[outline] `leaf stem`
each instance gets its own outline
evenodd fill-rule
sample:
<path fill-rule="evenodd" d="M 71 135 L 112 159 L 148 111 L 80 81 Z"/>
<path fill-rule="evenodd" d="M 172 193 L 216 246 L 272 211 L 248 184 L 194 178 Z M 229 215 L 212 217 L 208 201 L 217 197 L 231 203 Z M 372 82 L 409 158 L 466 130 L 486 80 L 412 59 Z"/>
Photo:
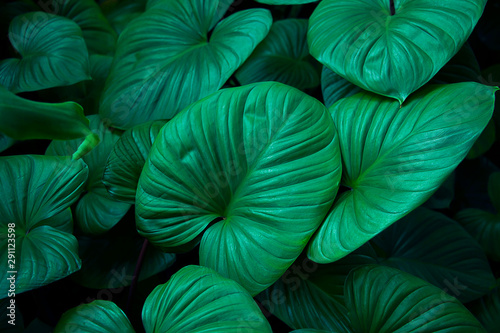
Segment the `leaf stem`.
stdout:
<path fill-rule="evenodd" d="M 394 16 L 396 14 L 394 0 L 390 0 L 390 12 L 391 16 Z"/>
<path fill-rule="evenodd" d="M 139 254 L 133 276 L 133 278 L 132 282 L 130 286 L 129 293 L 126 306 L 126 313 L 129 314 L 131 306 L 133 295 L 135 291 L 144 260 L 147 249 L 149 243 L 147 239 L 145 239 L 142 246 L 141 250 Z"/>

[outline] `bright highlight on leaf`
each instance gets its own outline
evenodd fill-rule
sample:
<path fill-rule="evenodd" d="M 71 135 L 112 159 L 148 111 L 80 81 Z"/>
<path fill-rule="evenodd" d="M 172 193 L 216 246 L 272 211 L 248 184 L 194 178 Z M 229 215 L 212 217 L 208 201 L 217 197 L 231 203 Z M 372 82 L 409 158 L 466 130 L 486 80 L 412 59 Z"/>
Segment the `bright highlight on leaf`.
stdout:
<path fill-rule="evenodd" d="M 391 15 L 390 0 L 352 0 L 348 1 L 330 0 L 322 0 L 310 19 L 308 41 L 311 54 L 322 63 L 336 73 L 364 89 L 379 94 L 397 99 L 401 103 L 413 92 L 430 80 L 459 50 L 466 41 L 481 15 L 487 0 L 458 0 L 450 1 L 402 0 L 393 2 L 395 14 Z"/>
<path fill-rule="evenodd" d="M 136 198 L 137 225 L 139 233 L 167 252 L 185 250 L 201 240 L 200 263 L 238 282 L 254 295 L 266 288 L 279 278 L 299 255 L 327 212 L 337 191 L 341 170 L 339 148 L 335 128 L 326 108 L 319 102 L 296 89 L 277 83 L 261 83 L 221 91 L 192 105 L 165 125 L 156 139 L 140 178 Z"/>

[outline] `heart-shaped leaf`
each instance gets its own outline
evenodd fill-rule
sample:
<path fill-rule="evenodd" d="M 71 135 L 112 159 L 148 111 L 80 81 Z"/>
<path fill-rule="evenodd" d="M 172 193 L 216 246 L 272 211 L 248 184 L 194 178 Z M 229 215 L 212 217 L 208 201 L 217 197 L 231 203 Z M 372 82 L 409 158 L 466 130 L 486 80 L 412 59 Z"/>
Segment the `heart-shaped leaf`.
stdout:
<path fill-rule="evenodd" d="M 77 254 L 77 239 L 71 234 L 72 228 L 71 213 L 68 208 L 78 197 L 82 190 L 88 171 L 83 161 L 72 161 L 68 158 L 24 155 L 22 156 L 4 157 L 0 158 L 0 197 L 5 199 L 0 207 L 0 231 L 1 267 L 0 296 L 6 298 L 11 282 L 15 282 L 15 293 L 18 294 L 50 283 L 67 276 L 80 269 L 81 262 Z"/>
<path fill-rule="evenodd" d="M 0 61 L 0 84 L 15 93 L 39 90 L 54 87 L 68 85 L 90 79 L 89 72 L 89 63 L 87 49 L 80 29 L 77 24 L 68 19 L 54 15 L 38 12 L 31 12 L 17 17 L 12 20 L 9 30 L 9 38 L 13 46 L 21 55 L 21 59 L 13 58 Z"/>
<path fill-rule="evenodd" d="M 452 1 L 408 0 L 391 1 L 387 0 L 354 0 L 350 1 L 324 0 L 318 6 L 310 18 L 308 41 L 311 54 L 322 63 L 336 73 L 366 90 L 397 99 L 402 103 L 409 95 L 427 82 L 457 53 L 467 39 L 481 15 L 487 0 L 460 0 Z"/>
<path fill-rule="evenodd" d="M 447 293 L 463 302 L 468 302 L 487 294 L 491 286 L 496 283 L 487 259 L 478 243 L 455 221 L 448 218 L 444 215 L 424 208 L 417 209 L 393 225 L 373 239 L 373 244 L 379 249 L 377 261 L 383 265 L 395 267 L 423 279 L 447 292 Z"/>
<path fill-rule="evenodd" d="M 154 144 L 140 178 L 136 199 L 137 226 L 140 233 L 154 244 L 168 252 L 174 248 L 197 240 L 205 229 L 200 249 L 200 264 L 214 269 L 223 275 L 237 281 L 254 295 L 263 290 L 279 278 L 299 255 L 327 212 L 336 193 L 341 171 L 339 148 L 335 128 L 326 109 L 321 103 L 296 89 L 279 83 L 261 83 L 223 90 L 189 107 L 163 127 Z"/>
<path fill-rule="evenodd" d="M 420 279 L 402 271 L 384 266 L 374 266 L 368 265 L 353 270 L 348 276 L 345 287 L 345 299 L 352 325 L 352 332 L 400 333 L 407 332 L 474 332 L 481 333 L 485 332 L 481 325 L 469 311 L 456 299 L 444 293 L 438 288 Z"/>
<path fill-rule="evenodd" d="M 218 90 L 238 67 L 244 62 L 269 31 L 272 21 L 269 11 L 262 9 L 255 9 L 238 12 L 217 23 L 231 3 L 219 0 L 188 0 L 180 2 L 176 0 L 161 0 L 154 2 L 150 1 L 146 12 L 131 22 L 121 34 L 111 71 L 104 90 L 100 110 L 103 118 L 110 119 L 114 127 L 129 128 L 144 122 L 161 119 L 169 119 L 190 104 Z"/>
<path fill-rule="evenodd" d="M 159 120 L 142 124 L 125 131 L 113 148 L 107 161 L 103 177 L 103 181 L 110 195 L 116 199 L 133 204 L 135 201 L 136 191 L 141 173 L 154 141 L 162 127 L 168 122 L 163 120 Z"/>
<path fill-rule="evenodd" d="M 163 332 L 168 333 L 207 332 L 239 332 L 272 333 L 271 328 L 257 305 L 248 292 L 235 282 L 221 276 L 209 268 L 196 266 L 186 266 L 173 275 L 167 283 L 157 286 L 146 299 L 142 314 L 143 325 L 146 333 Z M 85 332 L 100 332 L 104 333 L 125 332 L 130 333 L 134 332 L 125 314 L 114 303 L 106 301 L 95 301 L 89 304 L 82 305 L 65 313 L 55 329 L 55 333 L 61 333 L 80 329 Z"/>
<path fill-rule="evenodd" d="M 98 134 L 101 139 L 100 144 L 88 154 L 83 157 L 84 162 L 89 166 L 89 176 L 85 186 L 86 192 L 79 201 L 76 208 L 76 222 L 82 231 L 89 234 L 102 234 L 114 226 L 126 213 L 130 207 L 128 203 L 119 202 L 110 197 L 105 188 L 102 178 L 106 162 L 115 142 L 119 139 L 119 135 L 113 132 L 105 126 L 97 115 L 89 116 L 91 130 Z M 67 141 L 52 141 L 46 152 L 47 155 L 66 156 L 76 149 L 82 143 L 81 139 Z"/>
<path fill-rule="evenodd" d="M 495 214 L 491 212 L 474 208 L 468 208 L 461 211 L 456 215 L 456 218 L 460 223 L 479 243 L 487 254 L 493 259 L 500 262 L 500 245 L 499 241 L 500 233 L 500 172 L 496 172 L 490 176 L 488 184 L 488 190 L 491 201 L 497 212 Z"/>
<path fill-rule="evenodd" d="M 308 254 L 311 259 L 320 263 L 332 262 L 344 256 L 426 201 L 463 159 L 492 116 L 495 88 L 475 83 L 461 83 L 443 86 L 430 86 L 413 95 L 402 107 L 395 101 L 369 93 L 362 93 L 339 101 L 330 110 L 338 131 L 343 163 L 342 183 L 350 189 L 338 198 L 320 229 L 313 237 Z"/>
<path fill-rule="evenodd" d="M 323 98 L 326 106 L 330 107 L 339 100 L 353 95 L 364 90 L 348 81 L 328 68 L 329 67 L 324 66 L 322 72 L 321 81 Z"/>
<path fill-rule="evenodd" d="M 287 19 L 273 23 L 268 35 L 236 73 L 235 75 L 238 81 L 243 85 L 257 82 L 270 81 L 275 81 L 290 85 L 302 90 L 318 86 L 320 82 L 319 73 L 320 64 L 309 54 L 306 37 L 308 24 L 308 20 L 304 19 Z"/>
<path fill-rule="evenodd" d="M 38 1 L 37 4 L 45 12 L 59 15 L 72 20 L 80 27 L 88 49 L 89 53 L 106 54 L 111 55 L 114 51 L 117 37 L 116 33 L 102 12 L 100 8 L 94 0 L 59 0 L 57 1 Z"/>

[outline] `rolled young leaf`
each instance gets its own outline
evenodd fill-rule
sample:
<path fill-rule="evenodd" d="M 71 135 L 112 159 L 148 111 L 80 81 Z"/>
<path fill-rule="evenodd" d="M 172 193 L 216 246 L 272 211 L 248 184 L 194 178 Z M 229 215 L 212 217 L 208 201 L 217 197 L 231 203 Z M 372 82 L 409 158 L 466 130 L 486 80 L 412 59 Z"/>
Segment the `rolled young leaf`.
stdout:
<path fill-rule="evenodd" d="M 309 245 L 308 254 L 311 259 L 320 263 L 334 262 L 360 246 L 393 223 L 426 201 L 463 159 L 492 116 L 496 88 L 469 82 L 442 86 L 430 86 L 417 92 L 401 108 L 398 102 L 368 92 L 342 99 L 330 109 L 338 131 L 343 163 L 342 183 L 350 189 L 337 199 L 325 220 Z"/>
<path fill-rule="evenodd" d="M 274 23 L 268 35 L 236 73 L 234 77 L 243 85 L 257 82 L 270 81 L 275 81 L 290 85 L 302 90 L 318 86 L 320 82 L 319 73 L 321 66 L 309 53 L 306 37 L 308 24 L 308 20 L 304 19 L 286 19 Z"/>
<path fill-rule="evenodd" d="M 486 0 L 449 0 L 443 1 L 421 0 L 353 0 L 349 1 L 325 0 L 320 2 L 310 19 L 308 41 L 311 54 L 323 64 L 344 78 L 366 90 L 400 100 L 400 105 L 413 92 L 425 84 L 455 55 L 466 41 L 480 17 L 486 4 Z"/>
<path fill-rule="evenodd" d="M 16 284 L 15 293 L 17 294 L 40 287 L 67 276 L 80 269 L 81 263 L 77 251 L 78 247 L 76 238 L 72 234 L 72 218 L 68 207 L 75 202 L 82 191 L 88 172 L 86 165 L 81 161 L 73 161 L 69 158 L 27 155 L 0 158 L 0 197 L 4 199 L 0 209 L 0 254 L 1 264 L 0 297 L 6 297 L 12 281 Z M 7 280 L 11 275 L 10 271 L 18 271 L 14 275 L 14 280 Z M 15 248 L 14 257 L 8 256 Z"/>
<path fill-rule="evenodd" d="M 147 157 L 154 142 L 161 128 L 165 125 L 167 121 L 161 120 L 141 124 L 125 131 L 113 148 L 106 163 L 103 178 L 103 182 L 109 194 L 115 199 L 133 204 L 135 201 L 136 191 L 141 173 Z"/>
<path fill-rule="evenodd" d="M 15 93 L 40 90 L 53 87 L 69 85 L 85 80 L 90 79 L 89 72 L 89 61 L 86 46 L 80 29 L 77 24 L 68 19 L 54 15 L 40 12 L 31 12 L 17 17 L 12 20 L 9 30 L 9 38 L 13 46 L 21 54 L 21 59 L 12 58 L 0 61 L 0 84 Z"/>
<path fill-rule="evenodd" d="M 214 269 L 224 276 L 234 279 L 254 295 L 266 288 L 279 278 L 303 250 L 308 240 L 322 221 L 336 194 L 341 172 L 340 155 L 335 127 L 327 110 L 320 102 L 296 89 L 279 83 L 260 83 L 242 87 L 222 90 L 190 106 L 163 127 L 154 144 L 140 178 L 136 198 L 137 225 L 139 233 L 150 240 L 152 244 L 169 252 L 202 238 L 200 250 L 200 264 Z"/>
<path fill-rule="evenodd" d="M 114 127 L 126 129 L 148 121 L 171 118 L 188 105 L 218 90 L 247 58 L 268 33 L 272 20 L 269 11 L 262 9 L 254 9 L 237 12 L 218 23 L 231 3 L 224 0 L 161 0 L 148 2 L 148 10 L 139 17 L 131 22 L 121 34 L 111 71 L 103 92 L 100 111 L 103 118 L 109 119 Z"/>

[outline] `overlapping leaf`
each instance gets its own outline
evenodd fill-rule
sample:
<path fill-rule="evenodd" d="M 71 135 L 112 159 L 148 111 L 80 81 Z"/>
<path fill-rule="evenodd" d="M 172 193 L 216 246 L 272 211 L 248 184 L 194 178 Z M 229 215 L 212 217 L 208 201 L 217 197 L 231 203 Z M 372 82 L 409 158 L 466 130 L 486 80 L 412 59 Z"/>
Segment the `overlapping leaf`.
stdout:
<path fill-rule="evenodd" d="M 0 244 L 2 265 L 0 287 L 1 297 L 6 297 L 10 282 L 6 277 L 10 277 L 9 271 L 17 271 L 15 282 L 17 294 L 45 285 L 62 278 L 78 270 L 81 264 L 77 251 L 77 239 L 71 234 L 72 226 L 71 213 L 68 207 L 76 201 L 83 188 L 88 171 L 83 161 L 73 161 L 69 158 L 65 158 L 29 155 L 0 158 L 0 168 L 2 176 L 0 180 L 0 195 L 3 199 L 3 203 L 0 207 Z M 15 258 L 8 258 L 8 253 L 15 248 Z M 9 236 L 15 233 L 15 237 Z"/>
<path fill-rule="evenodd" d="M 261 83 L 221 91 L 189 107 L 163 127 L 154 144 L 140 178 L 136 199 L 137 226 L 140 233 L 155 245 L 167 250 L 194 242 L 202 236 L 200 255 L 201 264 L 237 281 L 253 294 L 257 294 L 278 279 L 298 256 L 325 215 L 337 191 L 341 168 L 339 150 L 335 127 L 326 109 L 321 103 L 296 89 L 277 83 Z"/>
<path fill-rule="evenodd" d="M 103 176 L 103 181 L 110 195 L 116 199 L 133 204 L 135 201 L 136 191 L 138 184 L 140 175 L 152 145 L 162 127 L 168 122 L 163 120 L 159 120 L 142 124 L 125 131 L 113 148 L 107 161 Z"/>
<path fill-rule="evenodd" d="M 92 115 L 88 117 L 90 121 L 90 127 L 101 139 L 101 143 L 93 150 L 82 158 L 89 167 L 89 177 L 85 185 L 86 194 L 80 199 L 76 208 L 76 221 L 78 225 L 85 233 L 94 234 L 100 234 L 105 232 L 114 226 L 126 213 L 130 207 L 128 203 L 119 202 L 110 197 L 106 190 L 102 180 L 105 164 L 115 142 L 119 139 L 119 135 L 113 132 L 105 126 L 97 115 Z M 66 156 L 73 151 L 80 145 L 82 140 L 77 139 L 69 141 L 53 141 L 47 149 L 46 154 L 49 155 Z"/>
<path fill-rule="evenodd" d="M 313 238 L 308 254 L 312 260 L 322 263 L 332 262 L 344 256 L 417 207 L 430 197 L 463 159 L 491 118 L 496 88 L 473 83 L 461 83 L 445 86 L 431 86 L 419 91 L 402 107 L 395 101 L 369 93 L 365 93 L 343 99 L 330 109 L 338 131 L 343 163 L 343 184 L 350 189 L 337 199 L 323 224 Z M 471 92 L 464 95 L 463 91 Z"/>
<path fill-rule="evenodd" d="M 134 19 L 138 17 L 144 12 L 146 8 L 147 0 L 125 0 L 117 2 L 113 1 L 106 1 L 101 4 L 101 8 L 107 19 L 116 32 L 120 34 L 130 22 Z"/>
<path fill-rule="evenodd" d="M 130 23 L 121 35 L 112 68 L 104 90 L 101 102 L 101 113 L 103 117 L 111 120 L 113 126 L 120 128 L 129 128 L 144 122 L 161 119 L 169 119 L 190 104 L 218 90 L 238 67 L 244 62 L 269 31 L 272 21 L 269 11 L 262 9 L 255 9 L 238 12 L 217 23 L 231 3 L 220 0 L 161 0 L 148 2 L 148 10 Z"/>
<path fill-rule="evenodd" d="M 394 9 L 389 0 L 359 0 L 349 1 L 323 0 L 318 6 L 310 19 L 308 39 L 311 54 L 322 63 L 336 73 L 366 90 L 397 99 L 402 103 L 409 95 L 427 82 L 458 52 L 469 36 L 483 11 L 486 0 L 431 1 L 427 0 L 402 0 L 394 2 Z"/>
<path fill-rule="evenodd" d="M 331 107 L 335 103 L 341 99 L 351 96 L 364 90 L 353 84 L 331 70 L 328 67 L 324 66 L 322 71 L 321 80 L 323 98 L 324 102 L 327 107 Z"/>
<path fill-rule="evenodd" d="M 17 17 L 12 20 L 9 30 L 9 38 L 13 46 L 21 55 L 21 59 L 13 58 L 0 61 L 0 84 L 15 93 L 31 91 L 72 84 L 89 79 L 89 63 L 87 49 L 80 29 L 77 24 L 68 19 L 54 15 L 37 12 L 31 12 Z"/>
<path fill-rule="evenodd" d="M 468 304 L 468 306 L 471 311 L 481 323 L 485 329 L 489 333 L 496 333 L 500 325 L 500 289 L 497 285 L 489 294 L 477 301 Z"/>
<path fill-rule="evenodd" d="M 320 82 L 319 73 L 320 64 L 309 54 L 306 37 L 308 24 L 308 20 L 304 19 L 289 19 L 278 21 L 273 24 L 268 35 L 236 73 L 235 75 L 238 81 L 243 85 L 257 82 L 270 81 L 275 81 L 290 85 L 302 90 L 318 86 Z"/>

